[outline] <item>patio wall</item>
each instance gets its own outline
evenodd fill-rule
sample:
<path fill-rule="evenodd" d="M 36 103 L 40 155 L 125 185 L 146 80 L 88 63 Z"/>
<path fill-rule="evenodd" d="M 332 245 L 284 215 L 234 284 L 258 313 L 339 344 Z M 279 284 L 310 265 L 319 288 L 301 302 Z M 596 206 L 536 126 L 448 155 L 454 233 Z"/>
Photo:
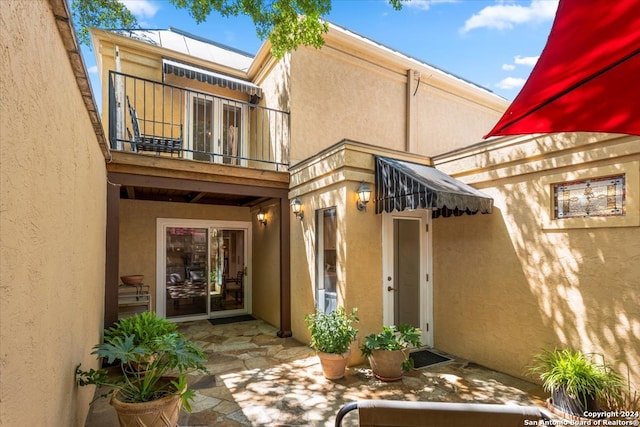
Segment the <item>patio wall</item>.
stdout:
<path fill-rule="evenodd" d="M 501 138 L 477 147 L 433 158 L 438 168 L 475 186 L 495 198 L 494 214 L 435 219 L 433 223 L 435 322 L 435 344 L 437 348 L 521 378 L 532 355 L 544 348 L 569 347 L 588 352 L 600 353 L 626 376 L 628 370 L 635 384 L 640 386 L 640 281 L 640 139 L 636 137 L 595 134 L 556 134 L 534 137 Z M 552 183 L 626 173 L 626 216 L 552 220 Z"/>
<path fill-rule="evenodd" d="M 280 258 L 281 254 L 280 247 L 280 213 L 279 201 L 272 203 L 266 202 L 251 210 L 251 218 L 253 226 L 252 239 L 253 237 L 252 252 L 252 311 L 255 316 L 275 326 L 280 328 Z M 257 214 L 259 209 L 265 212 L 267 224 L 262 226 L 257 220 Z"/>
<path fill-rule="evenodd" d="M 103 316 L 106 203 L 106 179 L 105 161 L 75 78 L 73 69 L 58 29 L 64 30 L 65 21 L 56 22 L 49 1 L 2 1 L 0 18 L 0 73 L 2 80 L 0 95 L 1 156 L 0 181 L 0 403 L 0 424 L 8 426 L 83 426 L 94 391 L 92 387 L 77 388 L 73 371 L 80 362 L 84 368 L 98 367 L 90 348 L 100 340 Z"/>

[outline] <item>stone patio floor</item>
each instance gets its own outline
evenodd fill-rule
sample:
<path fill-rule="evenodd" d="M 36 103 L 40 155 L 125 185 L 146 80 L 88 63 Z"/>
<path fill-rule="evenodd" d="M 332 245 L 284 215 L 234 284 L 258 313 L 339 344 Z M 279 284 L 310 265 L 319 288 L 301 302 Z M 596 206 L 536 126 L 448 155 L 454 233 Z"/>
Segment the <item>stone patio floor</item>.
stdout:
<path fill-rule="evenodd" d="M 179 422 L 181 426 L 333 426 L 337 412 L 346 403 L 362 399 L 376 399 L 492 403 L 544 406 L 545 394 L 540 386 L 483 367 L 468 361 L 453 357 L 452 361 L 406 373 L 401 381 L 386 383 L 375 379 L 368 364 L 348 368 L 345 378 L 334 381 L 324 379 L 318 359 L 309 347 L 292 338 L 277 338 L 276 328 L 260 320 L 212 326 L 207 320 L 181 323 L 179 330 L 203 348 L 208 354 L 208 374 L 192 375 L 189 380 L 190 388 L 196 390 L 196 398 L 191 404 L 193 413 L 182 412 Z M 105 399 L 98 399 L 91 407 L 85 427 L 118 427 L 115 411 Z M 345 416 L 343 425 L 357 425 L 357 410 Z"/>

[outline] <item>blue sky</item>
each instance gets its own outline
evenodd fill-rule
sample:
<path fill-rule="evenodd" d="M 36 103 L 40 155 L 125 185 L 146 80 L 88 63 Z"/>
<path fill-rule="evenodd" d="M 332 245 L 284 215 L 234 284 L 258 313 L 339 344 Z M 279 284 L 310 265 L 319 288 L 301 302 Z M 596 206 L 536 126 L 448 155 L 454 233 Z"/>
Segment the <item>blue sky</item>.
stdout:
<path fill-rule="evenodd" d="M 424 62 L 482 86 L 509 100 L 513 100 L 529 75 L 546 42 L 557 7 L 557 0 L 412 0 L 405 3 L 402 11 L 395 11 L 386 0 L 333 0 L 331 13 L 326 18 L 332 22 Z M 223 18 L 213 13 L 206 22 L 198 25 L 185 10 L 176 10 L 167 0 L 122 0 L 134 14 L 143 28 L 165 29 L 170 26 L 255 54 L 263 42 L 257 38 L 253 24 L 248 17 Z M 94 93 L 98 96 L 94 52 L 83 46 L 83 54 L 94 88 Z"/>

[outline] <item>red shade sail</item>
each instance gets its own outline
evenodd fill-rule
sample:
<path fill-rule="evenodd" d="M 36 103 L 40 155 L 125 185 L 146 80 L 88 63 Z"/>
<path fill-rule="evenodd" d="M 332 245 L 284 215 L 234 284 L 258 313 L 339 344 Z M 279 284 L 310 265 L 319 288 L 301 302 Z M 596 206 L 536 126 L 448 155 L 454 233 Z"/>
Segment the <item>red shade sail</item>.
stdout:
<path fill-rule="evenodd" d="M 527 82 L 500 120 L 484 138 L 501 135 L 581 131 L 631 134 L 640 135 L 640 0 L 560 0 L 554 22 L 545 47 Z"/>

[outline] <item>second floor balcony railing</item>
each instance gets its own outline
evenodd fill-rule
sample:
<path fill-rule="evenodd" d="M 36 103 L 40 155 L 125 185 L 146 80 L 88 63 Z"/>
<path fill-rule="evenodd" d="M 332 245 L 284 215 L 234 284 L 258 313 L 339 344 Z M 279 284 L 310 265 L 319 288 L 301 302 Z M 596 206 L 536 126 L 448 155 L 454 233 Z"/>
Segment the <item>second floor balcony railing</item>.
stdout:
<path fill-rule="evenodd" d="M 289 163 L 289 113 L 248 102 L 236 100 L 121 73 L 109 71 L 109 137 L 111 149 L 217 163 L 281 171 L 287 170 Z"/>

